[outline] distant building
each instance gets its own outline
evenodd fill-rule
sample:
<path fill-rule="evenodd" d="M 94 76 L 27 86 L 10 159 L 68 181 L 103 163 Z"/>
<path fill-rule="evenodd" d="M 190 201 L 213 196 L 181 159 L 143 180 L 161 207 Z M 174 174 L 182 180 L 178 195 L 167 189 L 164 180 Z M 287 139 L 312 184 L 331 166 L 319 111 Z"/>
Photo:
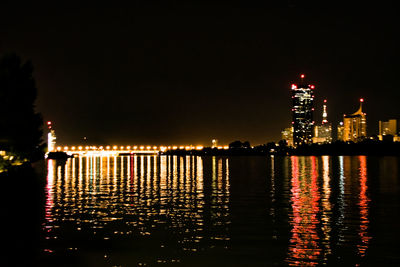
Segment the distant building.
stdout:
<path fill-rule="evenodd" d="M 391 119 L 387 121 L 379 121 L 379 134 L 378 136 L 379 140 L 384 140 L 385 136 L 392 136 L 395 142 L 396 141 L 399 139 L 398 136 L 398 127 L 397 120 L 395 119 Z"/>
<path fill-rule="evenodd" d="M 285 128 L 282 132 L 282 137 L 281 139 L 286 141 L 288 146 L 293 146 L 293 127 L 287 127 L 289 128 Z"/>
<path fill-rule="evenodd" d="M 367 134 L 366 114 L 362 110 L 362 104 L 364 100 L 360 98 L 360 106 L 358 110 L 354 113 L 350 115 L 344 115 L 343 122 L 344 124 L 343 141 L 350 141 L 357 142 L 366 138 Z"/>
<path fill-rule="evenodd" d="M 343 122 L 342 123 L 341 121 L 337 127 L 337 140 L 339 141 L 343 141 L 344 139 L 343 140 L 344 136 L 344 127 Z"/>
<path fill-rule="evenodd" d="M 56 137 L 54 129 L 52 128 L 52 124 L 49 120 L 47 123 L 49 131 L 48 136 L 48 152 L 52 152 L 56 150 Z"/>
<path fill-rule="evenodd" d="M 217 139 L 213 139 L 212 142 L 212 148 L 214 148 L 218 147 L 218 140 Z"/>
<path fill-rule="evenodd" d="M 314 127 L 314 133 L 313 142 L 316 143 L 331 143 L 332 141 L 332 125 L 328 122 L 327 117 L 327 102 L 328 101 L 324 100 L 322 122 L 321 124 Z"/>
<path fill-rule="evenodd" d="M 314 122 L 313 119 L 314 89 L 314 85 L 305 85 L 304 81 L 304 75 L 301 75 L 301 84 L 297 85 L 293 83 L 291 88 L 292 96 L 292 111 L 293 139 L 293 145 L 296 146 L 303 144 L 308 144 L 312 143 Z"/>

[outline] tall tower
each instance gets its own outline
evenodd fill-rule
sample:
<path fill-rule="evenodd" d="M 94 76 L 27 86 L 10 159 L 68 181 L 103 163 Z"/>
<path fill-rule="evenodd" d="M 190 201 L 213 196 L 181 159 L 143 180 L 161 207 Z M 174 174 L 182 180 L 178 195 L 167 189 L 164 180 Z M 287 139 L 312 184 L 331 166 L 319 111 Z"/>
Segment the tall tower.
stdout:
<path fill-rule="evenodd" d="M 322 120 L 322 124 L 324 124 L 328 123 L 327 118 L 327 104 L 326 106 L 327 101 L 326 99 L 324 100 L 323 109 Z"/>
<path fill-rule="evenodd" d="M 332 128 L 331 123 L 328 122 L 327 115 L 327 101 L 325 98 L 323 106 L 322 119 L 322 123 L 319 125 L 315 126 L 314 131 L 313 143 L 331 143 L 332 141 Z"/>
<path fill-rule="evenodd" d="M 314 91 L 315 85 L 306 85 L 304 82 L 305 75 L 303 73 L 301 76 L 301 81 L 299 85 L 293 83 L 291 88 L 292 98 L 292 114 L 293 136 L 293 143 L 295 147 L 302 144 L 308 144 L 312 143 L 313 131 L 313 127 L 314 123 L 313 118 Z"/>
<path fill-rule="evenodd" d="M 366 115 L 367 114 L 362 111 L 362 105 L 364 101 L 364 99 L 360 99 L 360 106 L 358 110 L 354 113 L 350 115 L 344 115 L 344 120 L 343 118 L 344 126 L 343 137 L 343 141 L 351 141 L 355 142 L 359 141 L 363 139 L 367 136 L 366 129 L 367 131 L 366 119 Z"/>
<path fill-rule="evenodd" d="M 49 130 L 48 135 L 48 152 L 52 152 L 55 151 L 56 143 L 56 137 L 54 129 L 53 130 L 51 121 L 48 121 L 47 124 Z"/>

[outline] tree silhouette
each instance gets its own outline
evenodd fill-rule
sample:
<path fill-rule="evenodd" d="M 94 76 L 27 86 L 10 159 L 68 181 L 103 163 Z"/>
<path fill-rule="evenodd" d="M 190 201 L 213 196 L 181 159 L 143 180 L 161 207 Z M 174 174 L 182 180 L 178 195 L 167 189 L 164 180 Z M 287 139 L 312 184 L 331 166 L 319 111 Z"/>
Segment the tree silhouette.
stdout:
<path fill-rule="evenodd" d="M 22 159 L 27 159 L 31 160 L 35 158 L 42 149 L 42 127 L 43 123 L 41 115 L 35 112 L 35 102 L 37 95 L 37 90 L 35 81 L 32 75 L 33 71 L 33 67 L 31 61 L 22 62 L 21 58 L 15 54 L 6 54 L 0 58 L 0 150 L 4 150 L 10 152 L 18 157 Z"/>

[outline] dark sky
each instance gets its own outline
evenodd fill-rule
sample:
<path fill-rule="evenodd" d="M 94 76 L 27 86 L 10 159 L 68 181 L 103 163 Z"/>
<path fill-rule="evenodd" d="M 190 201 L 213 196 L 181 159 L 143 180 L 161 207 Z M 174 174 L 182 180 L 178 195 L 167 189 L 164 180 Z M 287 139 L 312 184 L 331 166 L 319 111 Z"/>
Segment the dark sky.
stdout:
<path fill-rule="evenodd" d="M 88 6 L 68 4 L 23 6 L 0 3 L 0 53 L 12 51 L 33 62 L 39 94 L 36 106 L 46 120 L 53 121 L 61 144 L 79 144 L 85 135 L 89 142 L 96 144 L 197 144 L 210 145 L 211 139 L 218 138 L 222 144 L 237 140 L 248 140 L 253 144 L 279 140 L 281 130 L 290 125 L 290 84 L 296 81 L 300 73 L 305 73 L 309 82 L 316 85 L 316 123 L 321 121 L 321 103 L 325 97 L 328 101 L 328 117 L 335 125 L 345 113 L 357 111 L 359 97 L 365 98 L 365 109 L 367 113 L 369 134 L 375 133 L 379 121 L 399 116 L 399 30 L 397 9 L 390 2 L 380 1 L 373 4 L 348 5 L 345 1 L 335 1 L 322 5 L 312 1 L 275 1 L 283 3 L 274 5 L 249 1 L 215 4 L 169 1 L 168 5 L 149 1 L 138 1 L 128 6 L 113 1 L 103 5 L 94 2 Z"/>

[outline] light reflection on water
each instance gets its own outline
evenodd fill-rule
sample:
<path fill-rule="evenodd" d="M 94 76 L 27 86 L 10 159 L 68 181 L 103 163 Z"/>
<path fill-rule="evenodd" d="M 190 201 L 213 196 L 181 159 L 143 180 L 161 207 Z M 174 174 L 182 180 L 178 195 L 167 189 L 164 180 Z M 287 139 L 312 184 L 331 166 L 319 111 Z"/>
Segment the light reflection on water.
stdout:
<path fill-rule="evenodd" d="M 343 259 L 349 263 L 358 264 L 367 256 L 372 238 L 371 229 L 369 174 L 367 167 L 367 157 L 295 157 L 283 158 L 241 157 L 149 156 L 131 155 L 133 156 L 83 157 L 68 159 L 65 163 L 49 160 L 47 176 L 45 218 L 42 229 L 45 236 L 43 244 L 44 257 L 71 258 L 77 262 L 96 262 L 96 266 L 151 264 L 159 263 L 200 265 L 205 263 L 241 266 L 255 263 L 272 264 L 309 265 L 339 262 Z"/>

